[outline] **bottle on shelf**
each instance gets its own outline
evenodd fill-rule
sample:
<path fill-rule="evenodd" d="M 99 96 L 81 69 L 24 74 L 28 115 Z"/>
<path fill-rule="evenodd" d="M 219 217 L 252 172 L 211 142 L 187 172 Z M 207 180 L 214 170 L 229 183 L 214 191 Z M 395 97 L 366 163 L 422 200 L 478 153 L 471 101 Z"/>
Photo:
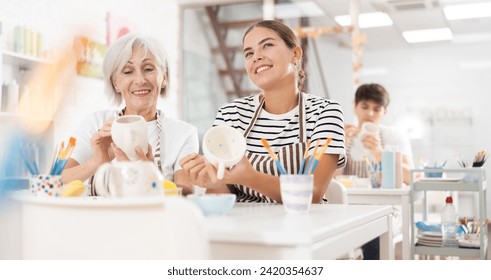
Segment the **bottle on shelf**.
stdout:
<path fill-rule="evenodd" d="M 457 217 L 456 210 L 453 204 L 452 196 L 446 196 L 446 205 L 442 208 L 441 215 L 441 220 L 442 242 L 442 247 L 458 247 L 457 234 Z"/>
<path fill-rule="evenodd" d="M 16 80 L 12 80 L 10 84 L 8 86 L 7 107 L 7 111 L 11 113 L 16 113 L 19 100 L 19 86 Z"/>

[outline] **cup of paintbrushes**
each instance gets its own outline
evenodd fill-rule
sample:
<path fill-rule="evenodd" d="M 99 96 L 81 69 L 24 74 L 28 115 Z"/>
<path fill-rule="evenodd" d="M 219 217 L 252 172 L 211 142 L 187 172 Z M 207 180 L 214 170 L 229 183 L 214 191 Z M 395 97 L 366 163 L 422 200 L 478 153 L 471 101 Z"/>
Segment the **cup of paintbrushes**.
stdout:
<path fill-rule="evenodd" d="M 286 175 L 280 175 L 280 187 L 282 203 L 286 212 L 290 214 L 299 214 L 308 213 L 312 203 L 313 189 L 313 175 L 297 174 L 290 174 Z"/>

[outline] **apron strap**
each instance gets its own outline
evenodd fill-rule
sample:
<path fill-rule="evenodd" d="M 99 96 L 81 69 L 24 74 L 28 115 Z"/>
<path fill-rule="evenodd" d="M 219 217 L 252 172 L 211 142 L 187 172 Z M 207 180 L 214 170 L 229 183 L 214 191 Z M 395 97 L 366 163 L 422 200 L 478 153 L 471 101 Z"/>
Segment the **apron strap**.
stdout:
<path fill-rule="evenodd" d="M 161 134 L 163 129 L 160 117 L 161 115 L 161 111 L 159 110 L 157 110 L 156 117 L 157 131 L 158 139 L 154 157 L 154 161 L 157 165 L 158 168 L 163 175 L 162 162 L 161 160 L 162 156 L 161 148 L 162 142 L 161 144 L 162 140 Z"/>
<path fill-rule="evenodd" d="M 301 91 L 298 95 L 299 117 L 298 115 L 299 121 L 299 139 L 300 143 L 306 142 L 306 122 L 305 124 L 306 115 L 305 117 L 304 95 Z"/>
<path fill-rule="evenodd" d="M 264 96 L 261 94 L 259 94 L 259 103 L 258 107 L 255 112 L 255 113 L 250 122 L 247 128 L 244 132 L 244 138 L 246 138 L 247 140 L 248 135 L 254 126 L 256 121 L 259 116 L 261 111 L 264 106 L 265 100 Z"/>

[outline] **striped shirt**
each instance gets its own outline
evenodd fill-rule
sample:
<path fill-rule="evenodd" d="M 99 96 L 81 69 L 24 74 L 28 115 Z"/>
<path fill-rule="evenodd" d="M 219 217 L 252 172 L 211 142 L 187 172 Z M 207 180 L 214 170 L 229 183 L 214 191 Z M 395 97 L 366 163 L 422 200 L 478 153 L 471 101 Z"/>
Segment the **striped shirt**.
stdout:
<path fill-rule="evenodd" d="M 312 155 L 316 140 L 320 139 L 319 145 L 324 143 L 327 138 L 333 138 L 325 152 L 327 154 L 339 154 L 338 164 L 338 168 L 342 167 L 346 164 L 345 155 L 345 150 L 344 123 L 342 110 L 338 102 L 309 94 L 304 94 L 307 140 L 312 140 L 308 155 Z M 268 153 L 261 143 L 261 138 L 266 138 L 275 153 L 282 147 L 300 142 L 299 135 L 299 119 L 298 114 L 299 110 L 298 106 L 285 114 L 276 115 L 266 112 L 266 110 L 262 110 L 254 126 L 246 139 L 248 152 L 267 155 Z M 247 128 L 251 121 L 259 105 L 259 95 L 253 95 L 243 98 L 237 99 L 225 105 L 220 108 L 215 119 L 214 126 L 221 125 L 227 125 L 235 128 L 239 130 L 243 133 Z"/>

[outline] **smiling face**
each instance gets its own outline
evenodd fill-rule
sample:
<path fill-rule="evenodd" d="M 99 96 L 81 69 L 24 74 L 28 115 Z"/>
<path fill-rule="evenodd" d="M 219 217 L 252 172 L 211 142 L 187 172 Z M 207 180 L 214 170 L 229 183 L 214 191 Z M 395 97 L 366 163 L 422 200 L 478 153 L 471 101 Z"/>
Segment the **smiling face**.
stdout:
<path fill-rule="evenodd" d="M 246 69 L 249 77 L 255 85 L 264 90 L 269 90 L 296 82 L 297 70 L 295 64 L 301 59 L 301 50 L 299 47 L 289 48 L 280 36 L 274 31 L 268 28 L 262 27 L 256 27 L 249 32 L 244 38 L 243 43 L 243 52 L 245 60 Z"/>
<path fill-rule="evenodd" d="M 134 48 L 131 56 L 127 63 L 115 72 L 113 76 L 113 85 L 116 91 L 122 94 L 122 96 L 125 101 L 127 112 L 136 113 L 156 107 L 157 101 L 162 88 L 167 84 L 167 76 L 158 69 L 154 56 L 150 53 L 141 48 Z"/>

